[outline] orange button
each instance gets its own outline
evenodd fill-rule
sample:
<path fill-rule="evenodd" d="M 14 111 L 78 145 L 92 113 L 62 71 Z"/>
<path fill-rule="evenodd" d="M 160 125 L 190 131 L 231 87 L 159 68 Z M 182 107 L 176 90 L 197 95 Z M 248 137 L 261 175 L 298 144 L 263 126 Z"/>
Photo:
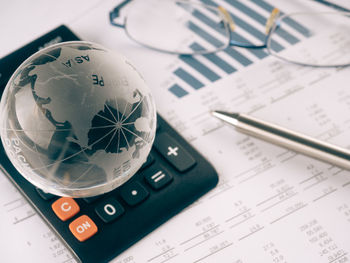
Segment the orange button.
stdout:
<path fill-rule="evenodd" d="M 52 204 L 52 208 L 56 215 L 63 221 L 65 221 L 70 218 L 77 214 L 80 210 L 79 206 L 78 205 L 74 199 L 67 197 L 63 197 L 57 200 Z"/>
<path fill-rule="evenodd" d="M 97 233 L 98 229 L 94 222 L 86 215 L 82 215 L 69 224 L 69 228 L 70 230 L 77 239 L 82 242 L 86 240 L 92 236 L 96 233 Z"/>

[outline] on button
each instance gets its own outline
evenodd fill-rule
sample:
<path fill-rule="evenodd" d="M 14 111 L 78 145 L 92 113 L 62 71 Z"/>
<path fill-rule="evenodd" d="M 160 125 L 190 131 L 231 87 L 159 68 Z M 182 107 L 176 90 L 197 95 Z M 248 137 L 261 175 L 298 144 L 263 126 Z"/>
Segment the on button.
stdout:
<path fill-rule="evenodd" d="M 96 225 L 91 219 L 91 218 L 86 215 L 82 215 L 69 224 L 69 228 L 72 233 L 78 240 L 82 242 L 86 240 L 92 236 L 97 233 L 98 229 Z"/>

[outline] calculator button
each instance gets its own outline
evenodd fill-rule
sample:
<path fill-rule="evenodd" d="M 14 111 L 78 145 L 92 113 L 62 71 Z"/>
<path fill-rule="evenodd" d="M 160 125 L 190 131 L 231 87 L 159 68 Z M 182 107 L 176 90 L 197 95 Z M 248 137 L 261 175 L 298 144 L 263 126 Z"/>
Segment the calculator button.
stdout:
<path fill-rule="evenodd" d="M 92 220 L 91 218 L 86 215 L 82 215 L 73 221 L 69 224 L 69 228 L 72 233 L 78 240 L 82 242 L 88 239 L 92 236 L 97 233 L 98 229 L 96 225 Z"/>
<path fill-rule="evenodd" d="M 153 158 L 152 154 L 149 154 L 146 161 L 142 166 L 140 170 L 142 170 L 150 166 L 154 161 L 154 156 Z"/>
<path fill-rule="evenodd" d="M 120 193 L 123 199 L 128 205 L 133 206 L 134 206 L 140 203 L 145 200 L 148 196 L 149 194 L 148 192 L 140 183 L 136 182 L 131 182 L 133 183 L 128 183 L 128 184 L 122 187 Z"/>
<path fill-rule="evenodd" d="M 55 198 L 53 197 L 57 197 L 56 196 L 50 193 L 45 192 L 42 190 L 38 188 L 36 188 L 36 190 L 40 197 L 45 200 L 49 200 Z"/>
<path fill-rule="evenodd" d="M 108 223 L 116 219 L 121 216 L 124 212 L 125 211 L 124 209 L 118 201 L 113 198 L 109 198 L 105 200 L 104 200 L 97 205 L 95 209 L 95 211 L 100 218 L 106 223 Z"/>
<path fill-rule="evenodd" d="M 101 196 L 103 195 L 99 195 L 97 196 L 96 196 L 84 198 L 83 199 L 86 203 L 90 204 L 103 197 Z"/>
<path fill-rule="evenodd" d="M 61 198 L 57 200 L 52 204 L 52 208 L 56 215 L 63 221 L 65 221 L 77 214 L 80 210 L 79 206 L 78 205 L 74 199 L 67 197 L 61 197 Z"/>
<path fill-rule="evenodd" d="M 187 170 L 192 167 L 196 163 L 192 156 L 174 139 L 168 134 L 163 132 L 164 133 L 161 133 L 157 134 L 154 144 L 155 147 L 163 157 L 165 157 L 178 171 L 183 172 Z"/>
<path fill-rule="evenodd" d="M 160 189 L 171 182 L 173 180 L 173 176 L 167 171 L 162 167 L 158 165 L 155 165 L 151 167 L 144 171 L 144 176 L 146 180 L 151 187 L 156 190 Z"/>

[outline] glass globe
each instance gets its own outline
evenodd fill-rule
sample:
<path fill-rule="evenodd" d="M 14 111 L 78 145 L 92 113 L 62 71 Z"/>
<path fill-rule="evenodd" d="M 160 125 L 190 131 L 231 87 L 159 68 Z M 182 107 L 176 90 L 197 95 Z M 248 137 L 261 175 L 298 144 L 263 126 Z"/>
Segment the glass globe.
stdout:
<path fill-rule="evenodd" d="M 41 50 L 30 57 L 18 68 L 9 81 L 3 94 L 0 107 L 1 113 L 1 139 L 9 159 L 19 172 L 30 182 L 44 191 L 62 196 L 87 197 L 105 193 L 123 184 L 139 169 L 146 160 L 154 141 L 156 125 L 156 113 L 155 106 L 151 93 L 144 80 L 129 61 L 122 56 L 99 45 L 89 42 L 75 41 L 61 43 Z"/>

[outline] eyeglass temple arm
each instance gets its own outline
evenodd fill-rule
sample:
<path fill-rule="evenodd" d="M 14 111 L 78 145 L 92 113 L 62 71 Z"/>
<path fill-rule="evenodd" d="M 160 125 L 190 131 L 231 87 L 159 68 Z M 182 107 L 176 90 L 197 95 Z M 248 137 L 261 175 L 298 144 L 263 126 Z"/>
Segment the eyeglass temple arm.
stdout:
<path fill-rule="evenodd" d="M 125 27 L 125 24 L 116 23 L 114 20 L 114 19 L 119 17 L 120 13 L 120 10 L 126 5 L 133 0 L 125 0 L 118 5 L 111 11 L 110 11 L 109 15 L 110 23 L 115 26 L 123 28 Z"/>
<path fill-rule="evenodd" d="M 319 3 L 333 8 L 339 11 L 350 12 L 350 10 L 341 6 L 338 5 L 330 2 L 326 0 L 312 0 Z"/>

